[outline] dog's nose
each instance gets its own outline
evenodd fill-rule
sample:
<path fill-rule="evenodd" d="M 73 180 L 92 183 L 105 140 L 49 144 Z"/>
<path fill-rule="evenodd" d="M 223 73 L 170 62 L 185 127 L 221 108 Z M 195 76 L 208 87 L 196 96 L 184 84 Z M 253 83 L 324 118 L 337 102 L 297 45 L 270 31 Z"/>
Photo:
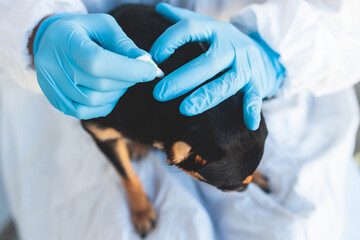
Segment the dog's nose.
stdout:
<path fill-rule="evenodd" d="M 246 190 L 248 186 L 248 184 L 243 184 L 243 185 L 235 191 L 240 192 L 241 192 Z"/>
<path fill-rule="evenodd" d="M 247 189 L 248 185 L 249 184 L 243 184 L 239 187 L 234 189 L 230 188 L 222 188 L 221 190 L 225 192 L 241 192 Z"/>

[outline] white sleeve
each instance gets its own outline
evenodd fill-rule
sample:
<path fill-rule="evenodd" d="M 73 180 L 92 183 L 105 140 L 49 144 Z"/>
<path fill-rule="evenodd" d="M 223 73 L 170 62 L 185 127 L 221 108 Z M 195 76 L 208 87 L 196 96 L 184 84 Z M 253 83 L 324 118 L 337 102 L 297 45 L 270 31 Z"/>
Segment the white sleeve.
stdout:
<path fill-rule="evenodd" d="M 31 61 L 27 47 L 28 39 L 34 28 L 39 22 L 43 18 L 48 15 L 58 13 L 69 12 L 86 13 L 86 9 L 81 0 L 0 0 L 0 79 L 6 78 L 15 81 L 27 89 L 38 92 L 41 91 L 37 83 L 35 70 L 30 67 Z"/>
<path fill-rule="evenodd" d="M 273 49 L 281 55 L 280 60 L 286 70 L 286 78 L 278 94 L 283 95 L 293 94 L 303 90 L 308 90 L 316 96 L 330 94 L 348 87 L 360 81 L 360 0 L 314 0 L 310 1 L 300 0 L 289 0 L 283 1 L 271 0 L 261 4 L 251 4 L 230 19 L 234 25 L 247 33 L 258 32 L 269 45 Z"/>

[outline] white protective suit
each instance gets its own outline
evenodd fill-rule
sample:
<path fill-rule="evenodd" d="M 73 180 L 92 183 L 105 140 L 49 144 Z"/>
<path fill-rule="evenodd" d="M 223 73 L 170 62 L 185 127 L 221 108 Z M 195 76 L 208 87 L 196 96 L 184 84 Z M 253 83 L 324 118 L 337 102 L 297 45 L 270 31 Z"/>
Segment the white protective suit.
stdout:
<path fill-rule="evenodd" d="M 359 114 L 355 94 L 350 87 L 360 79 L 360 0 L 288 0 L 284 1 L 216 0 L 169 0 L 172 4 L 189 8 L 222 20 L 230 20 L 244 32 L 257 31 L 268 44 L 281 55 L 280 59 L 287 71 L 287 77 L 276 98 L 265 102 L 263 108 L 269 132 L 260 169 L 269 177 L 272 193 L 267 195 L 252 183 L 244 193 L 224 193 L 207 184 L 199 182 L 177 169 L 166 165 L 164 154 L 157 151 L 151 152 L 146 160 L 135 163 L 135 169 L 159 214 L 158 225 L 147 239 L 212 240 L 247 240 L 310 239 L 351 240 L 360 239 L 360 177 L 359 170 L 352 158 Z M 126 1 L 73 0 L 0 0 L 0 152 L 2 168 L 12 212 L 22 239 L 47 240 L 60 239 L 85 240 L 141 239 L 136 234 L 130 220 L 125 194 L 120 180 L 113 169 L 90 137 L 81 127 L 78 120 L 64 115 L 53 108 L 39 91 L 34 70 L 28 68 L 30 60 L 26 48 L 28 36 L 35 25 L 46 15 L 63 12 L 106 12 L 118 4 Z M 127 1 L 153 3 L 157 1 Z"/>

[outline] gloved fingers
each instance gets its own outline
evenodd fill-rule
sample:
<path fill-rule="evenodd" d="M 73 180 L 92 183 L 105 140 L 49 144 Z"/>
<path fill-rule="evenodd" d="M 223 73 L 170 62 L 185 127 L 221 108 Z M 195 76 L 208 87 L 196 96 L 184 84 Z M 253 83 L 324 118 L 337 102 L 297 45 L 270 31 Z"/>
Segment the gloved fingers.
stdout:
<path fill-rule="evenodd" d="M 108 47 L 109 50 L 124 56 L 134 59 L 138 57 L 146 54 L 149 55 L 149 53 L 137 47 L 134 42 L 125 35 L 125 36 L 121 34 L 122 31 L 121 29 L 121 32 L 116 33 L 114 33 L 118 35 L 113 35 L 112 39 L 110 38 L 107 40 L 111 43 L 107 43 Z"/>
<path fill-rule="evenodd" d="M 73 116 L 77 117 L 76 116 L 76 111 L 71 100 L 64 96 L 62 92 L 58 89 L 58 87 L 53 79 L 49 74 L 48 76 L 46 71 L 42 71 L 42 69 L 37 68 L 37 77 L 39 85 L 41 89 L 52 106 L 54 107 L 65 114 Z"/>
<path fill-rule="evenodd" d="M 93 118 L 104 117 L 110 113 L 113 110 L 117 103 L 117 101 L 115 101 L 115 102 L 104 105 L 103 106 L 91 107 L 74 102 L 73 103 L 73 108 L 74 108 L 73 112 L 68 112 L 70 113 L 65 112 L 65 114 L 73 116 L 79 119 L 81 119 L 85 120 Z"/>
<path fill-rule="evenodd" d="M 80 25 L 85 30 L 88 35 L 92 40 L 97 42 L 103 48 L 131 58 L 135 58 L 145 54 L 148 52 L 138 48 L 128 37 L 123 31 L 119 25 L 116 21 L 112 16 L 108 14 L 99 13 L 97 14 L 75 15 L 67 18 L 66 21 L 70 22 L 70 24 Z M 70 28 L 73 26 L 69 26 Z"/>
<path fill-rule="evenodd" d="M 212 19 L 212 18 L 195 12 L 187 9 L 176 7 L 166 3 L 160 3 L 156 5 L 156 12 L 158 13 L 170 21 L 175 22 L 182 21 L 180 20 L 191 18 L 193 18 Z"/>
<path fill-rule="evenodd" d="M 223 50 L 216 49 L 215 51 L 213 46 L 211 46 L 207 53 L 205 53 L 194 59 L 178 69 L 168 75 L 157 84 L 154 89 L 153 94 L 156 99 L 160 101 L 167 101 L 173 99 L 190 91 L 201 84 L 210 79 L 220 72 L 225 69 L 230 65 L 232 61 L 231 54 L 225 54 L 228 55 L 220 60 L 218 54 Z"/>
<path fill-rule="evenodd" d="M 77 65 L 85 72 L 95 77 L 117 79 L 136 83 L 139 82 L 149 81 L 154 79 L 156 75 L 156 67 L 149 63 L 140 60 L 134 59 L 112 52 L 101 47 L 86 35 L 78 32 L 74 32 L 69 47 L 72 58 Z"/>
<path fill-rule="evenodd" d="M 106 92 L 120 90 L 128 88 L 136 84 L 136 83 L 129 82 L 120 80 L 116 80 L 105 78 L 99 79 L 101 78 L 89 78 L 86 82 L 82 80 L 80 81 L 78 85 L 81 86 L 88 88 L 95 90 L 93 91 Z"/>
<path fill-rule="evenodd" d="M 54 81 L 50 76 L 46 76 L 46 72 L 42 71 L 42 69 L 38 68 L 36 70 L 38 83 L 42 91 L 52 106 L 61 111 L 61 107 L 59 103 L 58 102 L 58 98 L 62 98 L 63 100 L 67 100 L 66 99 L 57 88 L 57 87 Z"/>
<path fill-rule="evenodd" d="M 67 115 L 70 115 L 80 119 L 87 119 L 100 117 L 105 116 L 111 112 L 116 105 L 117 101 L 106 104 L 101 106 L 91 107 L 81 104 L 75 102 L 64 96 L 62 92 L 58 89 L 56 85 L 53 81 L 47 79 L 43 79 L 42 80 L 43 76 L 38 74 L 39 84 L 42 90 L 47 98 L 51 104 L 53 106 L 60 111 Z M 123 92 L 125 93 L 125 89 Z"/>
<path fill-rule="evenodd" d="M 156 63 L 161 63 L 173 54 L 176 49 L 180 47 L 189 42 L 207 42 L 211 45 L 211 39 L 212 35 L 211 28 L 208 24 L 207 20 L 205 21 L 201 19 L 190 19 L 181 21 L 168 28 L 154 43 L 150 50 L 150 53 L 153 57 Z M 210 21 L 214 24 L 217 23 L 214 21 Z"/>
<path fill-rule="evenodd" d="M 209 109 L 217 105 L 228 98 L 237 93 L 249 80 L 236 73 L 238 72 L 233 68 L 218 78 L 206 84 L 195 91 L 191 95 L 184 99 L 180 106 L 180 111 L 183 115 L 190 116 L 200 114 Z"/>
<path fill-rule="evenodd" d="M 51 88 L 42 86 L 42 90 L 47 97 L 52 106 L 53 106 L 60 111 L 67 115 L 75 117 L 79 119 L 88 119 L 100 117 L 104 117 L 110 113 L 116 105 L 117 101 L 106 104 L 101 106 L 91 107 L 77 103 L 77 102 L 72 101 L 64 96 L 61 92 L 56 89 Z"/>
<path fill-rule="evenodd" d="M 111 15 L 107 14 L 98 14 L 104 19 L 105 23 L 102 25 L 96 24 L 101 27 L 95 32 L 91 32 L 91 37 L 95 40 L 100 43 L 100 45 L 106 49 L 124 56 L 131 58 L 136 58 L 143 55 L 148 54 L 146 51 L 139 48 L 136 45 L 125 33 L 116 21 Z"/>
<path fill-rule="evenodd" d="M 75 71 L 73 75 L 73 80 L 74 82 L 77 86 L 81 86 L 92 89 L 96 91 L 103 92 L 113 91 L 125 89 L 130 87 L 134 85 L 136 83 L 121 80 L 117 80 L 108 78 L 99 78 L 91 76 L 83 72 L 82 70 L 78 69 L 78 71 Z"/>
<path fill-rule="evenodd" d="M 79 89 L 79 94 L 72 96 L 71 100 L 90 107 L 95 107 L 105 105 L 116 101 L 117 102 L 121 96 L 125 93 L 125 89 L 114 91 L 105 92 L 101 92 L 95 91 L 91 89 L 79 86 L 77 86 L 78 91 Z"/>
<path fill-rule="evenodd" d="M 99 106 L 107 104 L 118 100 L 122 96 L 125 91 L 124 89 L 113 91 L 103 92 L 95 91 L 89 88 L 78 86 L 75 85 L 73 79 L 68 75 L 68 71 L 60 72 L 56 74 L 57 81 L 55 81 L 53 76 L 51 75 L 51 71 L 44 71 L 40 66 L 38 69 L 38 82 L 48 82 L 48 88 L 51 88 L 57 91 L 60 91 L 64 97 L 72 101 L 74 101 L 84 105 L 91 106 Z"/>
<path fill-rule="evenodd" d="M 254 131 L 258 129 L 261 119 L 261 114 L 262 98 L 260 95 L 259 90 L 254 86 L 256 85 L 251 85 L 249 84 L 246 88 L 246 89 L 243 100 L 243 110 L 244 120 L 245 124 L 248 128 L 249 129 Z"/>

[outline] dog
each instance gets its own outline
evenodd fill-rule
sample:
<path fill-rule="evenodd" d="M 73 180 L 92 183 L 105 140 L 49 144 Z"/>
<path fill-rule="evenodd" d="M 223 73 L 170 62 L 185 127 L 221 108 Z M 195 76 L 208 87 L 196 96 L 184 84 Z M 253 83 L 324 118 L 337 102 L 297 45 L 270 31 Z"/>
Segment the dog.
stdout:
<path fill-rule="evenodd" d="M 254 173 L 263 155 L 265 141 L 268 133 L 264 119 L 262 115 L 259 129 L 255 131 L 248 130 L 244 123 L 243 116 L 243 93 L 239 92 L 213 108 L 199 115 L 190 117 L 182 115 L 179 111 L 179 106 L 182 101 L 189 93 L 170 101 L 162 102 L 155 100 L 152 93 L 154 86 L 161 80 L 157 78 L 153 82 L 139 83 L 128 89 L 120 99 L 111 113 L 105 117 L 81 121 L 83 127 L 93 138 L 97 145 L 116 169 L 121 178 L 128 197 L 132 221 L 137 232 L 144 238 L 155 226 L 157 215 L 130 163 L 130 158 L 140 158 L 145 155 L 150 148 L 155 147 L 163 150 L 167 154 L 168 164 L 174 165 L 198 180 L 212 185 L 223 191 L 243 191 L 252 180 L 268 192 L 267 179 L 259 172 Z M 172 23 L 156 13 L 154 6 L 127 4 L 120 6 L 108 13 L 114 17 L 123 30 L 135 43 L 139 48 L 149 51 L 155 41 Z M 186 44 L 175 51 L 171 57 L 159 66 L 166 75 L 205 52 L 202 44 L 194 42 Z"/>

